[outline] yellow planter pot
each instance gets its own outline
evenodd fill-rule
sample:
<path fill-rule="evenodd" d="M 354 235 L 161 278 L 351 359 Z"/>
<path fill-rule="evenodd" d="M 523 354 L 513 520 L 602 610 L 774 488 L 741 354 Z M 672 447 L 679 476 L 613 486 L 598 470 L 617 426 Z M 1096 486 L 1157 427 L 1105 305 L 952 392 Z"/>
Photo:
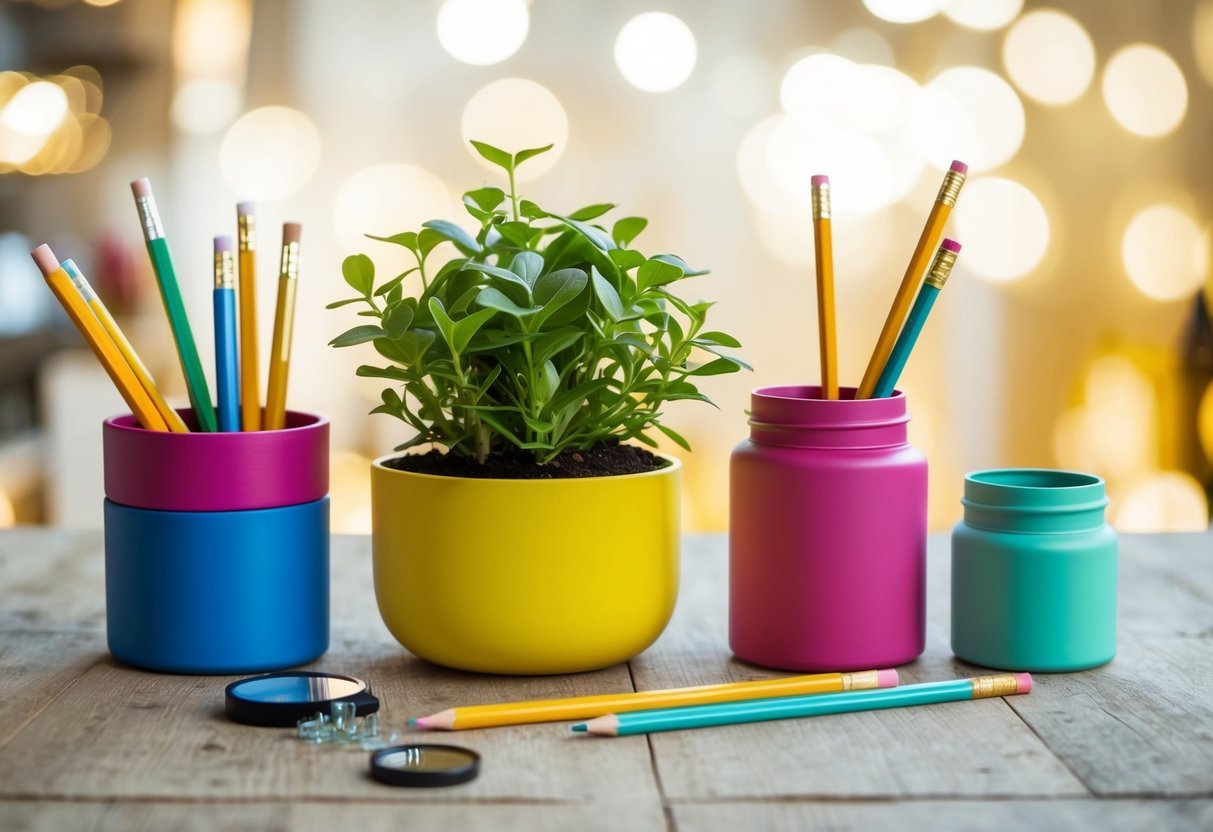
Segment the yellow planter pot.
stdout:
<path fill-rule="evenodd" d="M 679 577 L 679 493 L 681 466 L 677 460 L 657 471 L 622 476 L 544 480 L 471 479 L 412 473 L 385 467 L 386 456 L 372 463 L 374 582 L 380 614 L 391 633 L 411 652 L 434 663 L 467 670 L 507 674 L 548 674 L 578 672 L 610 666 L 639 654 L 659 637 L 674 610 Z"/>

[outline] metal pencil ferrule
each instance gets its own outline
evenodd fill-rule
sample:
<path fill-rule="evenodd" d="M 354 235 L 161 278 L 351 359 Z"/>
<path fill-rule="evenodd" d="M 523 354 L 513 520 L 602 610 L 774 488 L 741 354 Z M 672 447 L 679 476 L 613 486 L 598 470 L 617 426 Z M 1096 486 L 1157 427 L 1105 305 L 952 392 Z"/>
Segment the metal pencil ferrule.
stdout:
<path fill-rule="evenodd" d="M 282 245 L 280 276 L 282 278 L 294 279 L 298 277 L 299 264 L 299 245 L 296 241 Z"/>
<path fill-rule="evenodd" d="M 953 170 L 949 170 L 946 174 L 940 188 L 936 201 L 951 207 L 955 205 L 960 191 L 965 179 L 966 174 Z"/>
<path fill-rule="evenodd" d="M 829 183 L 812 186 L 811 193 L 812 215 L 813 219 L 827 219 L 831 218 L 830 189 Z"/>
<path fill-rule="evenodd" d="M 925 278 L 925 283 L 938 289 L 942 289 L 948 278 L 957 260 L 958 253 L 941 247 L 937 252 L 934 260 Z"/>
<path fill-rule="evenodd" d="M 842 683 L 844 691 L 874 689 L 879 687 L 879 682 L 878 671 L 872 670 L 870 671 L 854 672 L 842 674 Z"/>
<path fill-rule="evenodd" d="M 151 196 L 141 196 L 136 199 L 137 206 L 141 219 L 146 241 L 165 237 L 163 228 L 156 203 Z"/>
<path fill-rule="evenodd" d="M 256 240 L 255 221 L 252 215 L 243 214 L 238 216 L 238 243 L 239 251 L 243 252 L 255 250 L 256 245 Z"/>
<path fill-rule="evenodd" d="M 996 675 L 974 677 L 970 680 L 973 686 L 972 699 L 1001 697 L 1018 693 L 1018 680 L 1014 674 L 1000 674 Z"/>
<path fill-rule="evenodd" d="M 224 251 L 214 253 L 214 286 L 216 289 L 225 288 L 234 288 L 233 269 L 233 259 L 231 251 Z"/>

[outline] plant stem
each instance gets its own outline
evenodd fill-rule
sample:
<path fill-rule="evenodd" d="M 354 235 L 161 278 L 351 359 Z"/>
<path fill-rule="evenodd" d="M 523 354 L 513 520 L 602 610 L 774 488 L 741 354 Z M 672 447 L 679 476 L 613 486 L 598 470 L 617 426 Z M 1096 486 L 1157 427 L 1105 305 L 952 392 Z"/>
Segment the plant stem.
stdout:
<path fill-rule="evenodd" d="M 516 191 L 515 178 L 515 172 L 512 164 L 508 170 L 508 175 L 513 216 L 513 219 L 516 223 L 519 219 L 519 203 Z"/>

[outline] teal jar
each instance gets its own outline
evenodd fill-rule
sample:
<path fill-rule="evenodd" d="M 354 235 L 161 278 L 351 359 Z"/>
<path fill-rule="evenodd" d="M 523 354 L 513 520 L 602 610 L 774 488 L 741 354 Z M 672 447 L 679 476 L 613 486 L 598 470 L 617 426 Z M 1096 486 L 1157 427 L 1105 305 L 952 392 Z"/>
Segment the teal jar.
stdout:
<path fill-rule="evenodd" d="M 973 472 L 965 477 L 964 518 L 954 529 L 952 539 L 952 648 L 957 657 L 972 663 L 1002 670 L 1053 672 L 1076 671 L 1103 665 L 1114 657 L 1116 646 L 1117 576 L 1117 535 L 1105 521 L 1106 494 L 1103 479 L 1087 474 L 1054 470 L 1004 469 Z"/>

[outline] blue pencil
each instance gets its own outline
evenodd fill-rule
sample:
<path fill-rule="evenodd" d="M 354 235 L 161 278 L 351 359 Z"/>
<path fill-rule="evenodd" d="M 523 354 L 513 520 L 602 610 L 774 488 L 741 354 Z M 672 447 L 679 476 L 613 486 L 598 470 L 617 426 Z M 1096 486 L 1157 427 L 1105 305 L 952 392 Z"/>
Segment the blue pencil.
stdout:
<path fill-rule="evenodd" d="M 616 736 L 767 721 L 791 718 L 894 708 L 1028 693 L 1033 685 L 1029 673 L 1009 673 L 889 688 L 755 700 L 708 705 L 640 711 L 602 716 L 571 727 L 573 731 L 608 736 Z"/>
<path fill-rule="evenodd" d="M 238 352 L 237 341 L 236 306 L 233 273 L 232 241 L 228 236 L 214 237 L 214 265 L 215 287 L 213 293 L 215 337 L 217 406 L 218 425 L 220 432 L 240 431 Z"/>
<path fill-rule="evenodd" d="M 873 393 L 874 398 L 891 396 L 931 310 L 955 263 L 961 246 L 952 239 L 945 238 L 939 248 L 902 330 L 880 375 Z"/>

